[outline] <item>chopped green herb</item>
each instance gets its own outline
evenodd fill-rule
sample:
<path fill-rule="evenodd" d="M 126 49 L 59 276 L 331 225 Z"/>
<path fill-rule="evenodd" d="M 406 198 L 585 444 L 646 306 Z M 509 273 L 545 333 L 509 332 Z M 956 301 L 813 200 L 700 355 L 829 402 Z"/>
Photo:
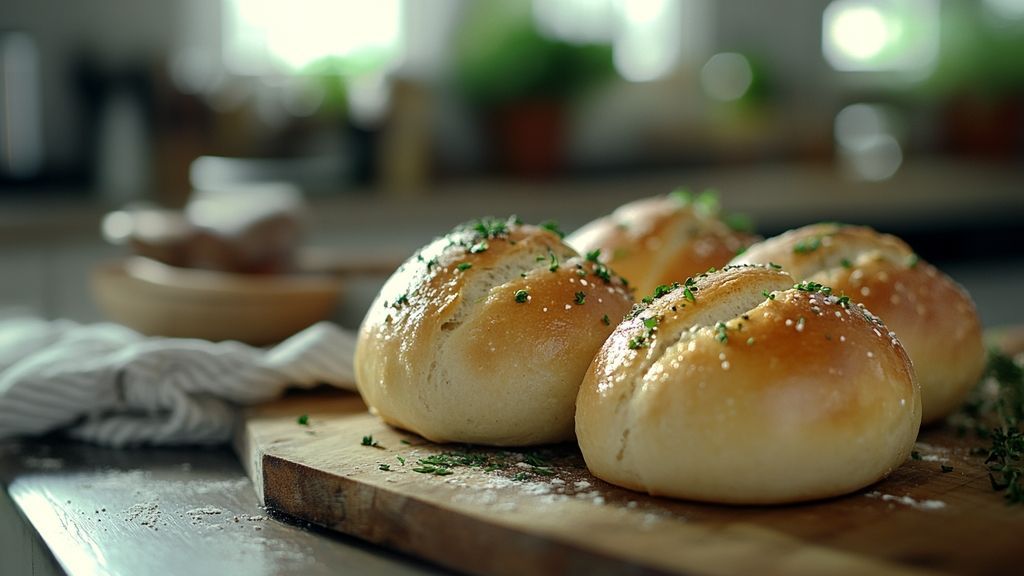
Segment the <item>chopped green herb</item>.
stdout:
<path fill-rule="evenodd" d="M 476 254 L 481 253 L 488 250 L 489 246 L 486 240 L 483 240 L 470 247 L 469 252 L 472 254 Z"/>
<path fill-rule="evenodd" d="M 581 291 L 575 293 L 575 304 L 577 305 L 581 305 L 585 303 L 586 297 L 586 293 Z"/>
<path fill-rule="evenodd" d="M 942 464 L 940 467 L 942 473 L 948 473 L 953 471 L 955 467 Z"/>
<path fill-rule="evenodd" d="M 722 322 L 718 322 L 715 326 L 716 338 L 719 342 L 724 344 L 728 343 L 727 326 Z"/>
<path fill-rule="evenodd" d="M 746 344 L 749 346 L 753 345 L 755 342 L 755 341 L 754 337 L 748 337 L 747 341 L 746 339 Z"/>
<path fill-rule="evenodd" d="M 850 299 L 847 295 L 843 295 L 838 298 L 837 303 L 844 308 L 849 308 L 850 304 Z"/>
<path fill-rule="evenodd" d="M 693 201 L 693 195 L 686 187 L 680 187 L 669 193 L 669 196 L 684 206 L 691 204 Z"/>
<path fill-rule="evenodd" d="M 594 275 L 601 279 L 604 283 L 611 283 L 612 279 L 611 274 L 607 266 L 601 263 L 595 263 L 593 271 Z"/>
<path fill-rule="evenodd" d="M 383 471 L 390 471 L 390 465 L 388 464 L 382 464 L 384 463 L 380 464 L 378 468 Z"/>
<path fill-rule="evenodd" d="M 741 246 L 735 251 L 734 256 L 738 256 L 743 254 L 747 251 L 748 247 L 746 246 Z"/>
<path fill-rule="evenodd" d="M 774 269 L 782 269 L 782 266 L 778 264 L 773 262 L 769 262 L 768 266 Z"/>
<path fill-rule="evenodd" d="M 380 446 L 378 442 L 374 440 L 372 435 L 367 435 L 362 437 L 361 445 L 364 446 L 376 447 L 379 448 Z"/>
<path fill-rule="evenodd" d="M 528 291 L 520 289 L 515 292 L 514 296 L 515 302 L 520 303 L 524 303 L 528 301 L 529 295 Z"/>
<path fill-rule="evenodd" d="M 604 325 L 609 326 L 610 324 L 610 320 L 607 314 L 603 315 L 603 316 L 601 320 Z"/>
<path fill-rule="evenodd" d="M 597 263 L 599 259 L 601 251 L 600 249 L 596 249 L 586 254 L 586 260 L 590 262 Z"/>
<path fill-rule="evenodd" d="M 918 265 L 919 261 L 919 257 L 916 253 L 912 253 L 907 259 L 907 266 L 910 268 L 914 268 Z"/>
<path fill-rule="evenodd" d="M 560 239 L 565 237 L 565 233 L 561 230 L 557 221 L 552 220 L 548 220 L 541 223 L 540 227 L 545 229 L 557 235 Z"/>
<path fill-rule="evenodd" d="M 408 299 L 407 294 L 401 294 L 394 302 L 392 305 L 393 307 L 397 308 L 402 305 L 408 304 L 409 300 Z"/>
<path fill-rule="evenodd" d="M 684 286 L 683 293 L 685 298 L 691 302 L 695 302 L 696 300 L 694 293 L 690 286 Z"/>
<path fill-rule="evenodd" d="M 300 425 L 304 426 L 308 426 L 309 424 L 309 418 L 308 414 L 301 414 L 297 419 L 297 423 Z"/>
<path fill-rule="evenodd" d="M 776 299 L 775 298 L 775 294 L 773 290 L 773 292 L 766 291 L 768 290 L 763 290 L 761 295 L 767 299 L 772 300 Z"/>
<path fill-rule="evenodd" d="M 660 285 L 656 287 L 654 294 L 654 299 L 660 298 L 670 293 L 680 286 L 677 282 L 670 285 Z"/>
<path fill-rule="evenodd" d="M 468 262 L 462 262 L 456 266 L 457 270 L 462 271 L 468 270 L 468 269 L 472 268 L 472 264 Z"/>
<path fill-rule="evenodd" d="M 432 268 L 438 266 L 438 262 L 436 258 L 432 258 L 426 263 L 427 269 L 429 273 L 432 269 Z"/>
<path fill-rule="evenodd" d="M 524 481 L 528 479 L 530 475 L 525 472 L 519 472 L 511 478 L 515 481 Z"/>
<path fill-rule="evenodd" d="M 922 460 L 921 456 L 919 452 L 915 450 L 911 452 L 911 459 L 917 461 Z"/>
<path fill-rule="evenodd" d="M 403 439 L 399 441 L 402 442 L 400 443 L 407 445 L 411 445 L 411 442 L 405 439 Z"/>
<path fill-rule="evenodd" d="M 750 215 L 739 213 L 733 213 L 725 216 L 723 219 L 726 225 L 730 227 L 734 231 L 744 233 L 752 233 L 755 228 L 754 220 Z"/>
<path fill-rule="evenodd" d="M 403 457 L 399 455 L 395 457 L 403 467 L 404 466 L 406 461 L 407 460 Z"/>
<path fill-rule="evenodd" d="M 848 258 L 842 258 L 840 262 L 841 266 L 846 269 L 848 269 L 852 268 L 853 264 Z"/>
<path fill-rule="evenodd" d="M 554 272 L 558 270 L 559 266 L 559 261 L 557 255 L 553 251 L 549 251 L 549 266 L 548 268 L 550 272 Z"/>
<path fill-rule="evenodd" d="M 832 289 L 830 287 L 811 281 L 806 281 L 794 285 L 793 288 L 799 291 L 808 292 L 819 292 L 827 296 L 831 293 Z"/>
<path fill-rule="evenodd" d="M 816 236 L 814 237 L 802 240 L 796 243 L 793 248 L 793 253 L 809 253 L 818 249 L 821 245 L 821 236 Z"/>

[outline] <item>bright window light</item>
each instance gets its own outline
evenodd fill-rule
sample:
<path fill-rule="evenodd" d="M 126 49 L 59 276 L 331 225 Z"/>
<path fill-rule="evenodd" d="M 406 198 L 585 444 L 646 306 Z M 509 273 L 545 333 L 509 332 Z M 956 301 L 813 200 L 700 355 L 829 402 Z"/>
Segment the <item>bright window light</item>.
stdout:
<path fill-rule="evenodd" d="M 889 40 L 889 33 L 886 21 L 881 12 L 875 6 L 859 6 L 839 11 L 831 22 L 828 30 L 828 34 L 835 46 L 845 55 L 853 59 L 862 61 L 867 60 L 879 54 Z"/>
<path fill-rule="evenodd" d="M 285 2 L 270 0 L 225 0 L 224 24 L 225 64 L 233 73 L 257 75 L 283 71 L 301 71 L 309 65 L 326 58 L 368 58 L 385 63 L 395 60 L 401 52 L 402 0 L 375 0 L 368 2 L 356 0 L 292 0 Z"/>
<path fill-rule="evenodd" d="M 935 68 L 939 47 L 939 0 L 834 0 L 824 10 L 822 25 L 822 49 L 824 57 L 834 69 L 842 71 L 902 71 L 922 79 Z"/>
<path fill-rule="evenodd" d="M 622 77 L 629 81 L 640 82 L 656 80 L 671 71 L 678 61 L 680 44 L 679 28 L 682 22 L 681 6 L 679 2 L 668 0 L 621 0 L 620 8 L 623 20 L 623 27 L 614 45 L 614 62 L 616 69 Z"/>

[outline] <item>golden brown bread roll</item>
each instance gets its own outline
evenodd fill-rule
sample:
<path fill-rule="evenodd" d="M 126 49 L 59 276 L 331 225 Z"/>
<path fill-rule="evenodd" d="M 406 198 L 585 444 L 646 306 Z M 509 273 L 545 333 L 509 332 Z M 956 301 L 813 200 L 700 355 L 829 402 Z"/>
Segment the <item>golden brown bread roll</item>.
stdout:
<path fill-rule="evenodd" d="M 668 195 L 641 199 L 621 206 L 610 215 L 599 218 L 587 224 L 566 238 L 566 242 L 582 254 L 601 250 L 601 260 L 629 281 L 638 297 L 653 292 L 657 286 L 680 282 L 689 277 L 726 264 L 741 249 L 758 239 L 752 235 L 734 230 L 720 219 L 717 201 L 712 193 L 704 193 L 695 200 L 690 194 L 678 190 Z"/>
<path fill-rule="evenodd" d="M 965 290 L 933 266 L 919 259 L 908 245 L 894 236 L 879 233 L 869 228 L 828 223 L 812 225 L 790 231 L 753 246 L 735 259 L 734 263 L 777 263 L 798 279 L 817 282 L 831 286 L 839 294 L 845 294 L 883 319 L 895 333 L 912 359 L 921 388 L 924 422 L 929 423 L 944 417 L 961 404 L 982 374 L 985 358 L 981 324 L 973 302 Z"/>
<path fill-rule="evenodd" d="M 603 264 L 583 259 L 548 229 L 489 219 L 457 229 L 420 250 L 388 280 L 361 326 L 355 358 L 356 382 L 364 400 L 388 423 L 417 433 L 435 442 L 463 442 L 496 445 L 526 445 L 564 441 L 572 438 L 575 397 L 592 357 L 632 303 L 631 295 Z"/>
<path fill-rule="evenodd" d="M 576 434 L 588 467 L 594 475 L 609 482 L 651 494 L 722 503 L 764 504 L 803 501 L 848 493 L 875 482 L 906 460 L 916 439 L 921 417 L 920 397 L 911 364 L 899 342 L 868 311 L 830 294 L 827 289 L 811 283 L 794 288 L 794 279 L 783 271 L 757 266 L 741 266 L 710 273 L 635 308 L 605 343 L 588 371 L 577 400 Z"/>

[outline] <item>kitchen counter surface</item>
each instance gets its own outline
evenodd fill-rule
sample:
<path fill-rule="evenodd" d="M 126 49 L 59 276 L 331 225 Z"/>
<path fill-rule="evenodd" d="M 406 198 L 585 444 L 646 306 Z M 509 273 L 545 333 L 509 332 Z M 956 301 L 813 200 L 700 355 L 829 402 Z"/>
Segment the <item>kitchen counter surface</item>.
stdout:
<path fill-rule="evenodd" d="M 251 482 L 228 447 L 206 448 L 113 450 L 56 439 L 44 440 L 0 443 L 0 566 L 0 575 L 101 574 L 244 574 L 251 576 L 266 574 L 378 574 L 417 575 L 441 573 L 428 565 L 355 540 L 280 518 L 261 508 Z"/>

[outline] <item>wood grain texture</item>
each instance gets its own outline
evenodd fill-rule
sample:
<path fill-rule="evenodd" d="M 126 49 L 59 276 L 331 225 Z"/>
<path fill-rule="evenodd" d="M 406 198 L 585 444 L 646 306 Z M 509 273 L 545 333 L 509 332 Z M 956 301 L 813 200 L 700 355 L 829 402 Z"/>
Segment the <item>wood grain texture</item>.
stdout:
<path fill-rule="evenodd" d="M 351 538 L 278 520 L 261 508 L 251 482 L 228 449 L 216 448 L 108 449 L 53 438 L 0 444 L 0 576 L 100 575 L 172 575 L 243 574 L 248 575 L 295 574 L 321 576 L 343 573 L 349 574 L 422 576 L 439 573 L 430 567 Z"/>
<path fill-rule="evenodd" d="M 1024 507 L 1006 507 L 1000 494 L 992 492 L 981 457 L 970 455 L 971 443 L 940 429 L 924 430 L 917 445 L 924 460 L 910 460 L 887 479 L 854 495 L 810 504 L 779 507 L 716 506 L 650 497 L 606 484 L 589 475 L 575 446 L 557 446 L 541 450 L 555 475 L 540 476 L 527 464 L 515 464 L 520 455 L 494 450 L 434 445 L 414 435 L 390 428 L 366 412 L 361 400 L 350 393 L 294 396 L 250 411 L 239 429 L 236 445 L 268 507 L 317 524 L 432 561 L 445 567 L 478 574 L 602 574 L 606 573 L 767 574 L 936 574 L 1013 573 L 1021 568 L 1016 558 L 1024 531 Z M 494 471 L 462 466 L 446 477 L 413 472 L 418 459 L 453 449 L 488 455 L 506 463 Z M 364 435 L 372 435 L 379 447 L 361 445 Z M 300 414 L 309 414 L 309 426 L 296 423 Z"/>

